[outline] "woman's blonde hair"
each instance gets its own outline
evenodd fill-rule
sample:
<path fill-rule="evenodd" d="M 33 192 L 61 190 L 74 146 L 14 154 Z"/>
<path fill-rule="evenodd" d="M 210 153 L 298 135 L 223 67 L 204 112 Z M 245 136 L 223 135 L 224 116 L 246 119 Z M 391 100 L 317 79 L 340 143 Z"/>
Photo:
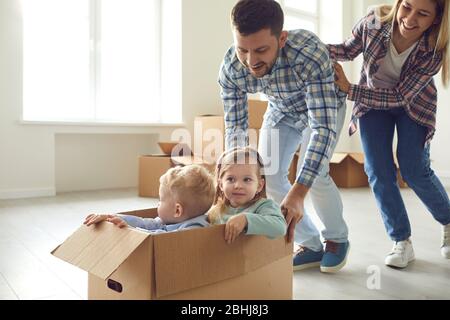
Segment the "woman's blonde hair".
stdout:
<path fill-rule="evenodd" d="M 264 167 L 262 159 L 258 152 L 252 148 L 248 147 L 244 147 L 242 148 L 234 148 L 224 152 L 218 160 L 217 162 L 215 175 L 216 191 L 213 206 L 208 213 L 208 221 L 213 224 L 221 223 L 221 218 L 226 209 L 230 204 L 220 187 L 220 181 L 228 169 L 232 166 L 238 164 L 256 164 L 258 169 L 258 180 L 265 180 L 265 176 L 263 171 Z M 261 191 L 255 194 L 254 198 L 246 205 L 250 206 L 262 198 L 266 198 L 266 187 L 265 183 Z"/>
<path fill-rule="evenodd" d="M 450 68 L 449 59 L 449 0 L 432 0 L 436 5 L 437 20 L 438 18 L 440 23 L 434 24 L 430 27 L 430 45 L 435 48 L 435 52 L 442 52 L 442 61 L 441 72 L 442 83 L 446 86 L 448 85 Z M 399 8 L 403 0 L 396 0 L 394 6 L 384 5 L 380 6 L 381 22 L 394 22 L 396 25 L 396 16 Z"/>
<path fill-rule="evenodd" d="M 160 177 L 160 184 L 168 190 L 171 194 L 183 207 L 187 215 L 191 218 L 206 213 L 211 206 L 215 195 L 214 182 L 213 176 L 205 168 L 198 165 L 186 165 L 188 166 L 170 168 L 165 174 Z"/>

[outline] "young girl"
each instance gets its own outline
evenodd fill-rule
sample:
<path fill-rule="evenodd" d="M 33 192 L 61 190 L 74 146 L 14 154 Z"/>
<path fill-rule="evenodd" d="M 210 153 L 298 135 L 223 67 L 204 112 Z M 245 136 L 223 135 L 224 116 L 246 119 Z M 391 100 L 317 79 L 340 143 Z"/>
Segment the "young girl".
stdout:
<path fill-rule="evenodd" d="M 350 38 L 341 45 L 329 45 L 330 57 L 342 61 L 352 60 L 363 52 L 364 60 L 359 85 L 349 83 L 340 65 L 336 64 L 337 85 L 348 94 L 348 100 L 355 101 L 350 132 L 356 132 L 356 120 L 359 119 L 361 138 L 366 160 L 365 168 L 388 234 L 394 242 L 393 248 L 385 260 L 386 265 L 403 268 L 415 258 L 410 238 L 411 230 L 406 210 L 396 180 L 396 170 L 393 158 L 392 148 L 394 129 L 397 129 L 397 156 L 402 177 L 415 192 L 438 222 L 443 225 L 443 237 L 441 252 L 446 259 L 450 258 L 450 205 L 449 198 L 443 186 L 430 167 L 429 153 L 431 140 L 435 131 L 437 93 L 432 77 L 441 70 L 444 86 L 449 82 L 449 0 L 396 0 L 394 7 L 382 6 L 371 12 L 357 23 Z"/>
<path fill-rule="evenodd" d="M 272 200 L 266 199 L 265 180 L 262 161 L 257 151 L 247 147 L 245 148 L 235 148 L 223 153 L 217 162 L 216 173 L 216 195 L 211 209 L 208 213 L 208 218 L 211 224 L 219 224 L 226 223 L 225 230 L 225 239 L 228 243 L 232 243 L 241 233 L 257 235 L 266 235 L 267 237 L 274 238 L 285 235 L 287 227 L 286 222 L 282 214 L 279 206 Z"/>

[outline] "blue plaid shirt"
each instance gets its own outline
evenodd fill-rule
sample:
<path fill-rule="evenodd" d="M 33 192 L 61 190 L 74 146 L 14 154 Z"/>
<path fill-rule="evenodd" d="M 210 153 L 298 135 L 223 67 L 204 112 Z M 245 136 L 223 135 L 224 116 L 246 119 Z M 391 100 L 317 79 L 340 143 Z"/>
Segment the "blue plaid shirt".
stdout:
<path fill-rule="evenodd" d="M 226 146 L 231 147 L 233 141 L 246 141 L 246 139 L 236 139 L 242 132 L 247 137 L 248 123 L 248 116 L 247 93 L 264 93 L 270 102 L 265 117 L 266 124 L 273 127 L 285 116 L 293 118 L 305 128 L 308 126 L 313 130 L 301 170 L 296 182 L 310 187 L 323 166 L 323 163 L 331 157 L 332 147 L 336 139 L 337 96 L 335 92 L 333 67 L 326 47 L 315 34 L 305 30 L 289 31 L 287 44 L 280 49 L 278 57 L 270 72 L 261 78 L 256 78 L 241 64 L 236 55 L 234 46 L 230 47 L 225 56 L 220 69 L 219 80 L 224 107 L 226 139 Z"/>

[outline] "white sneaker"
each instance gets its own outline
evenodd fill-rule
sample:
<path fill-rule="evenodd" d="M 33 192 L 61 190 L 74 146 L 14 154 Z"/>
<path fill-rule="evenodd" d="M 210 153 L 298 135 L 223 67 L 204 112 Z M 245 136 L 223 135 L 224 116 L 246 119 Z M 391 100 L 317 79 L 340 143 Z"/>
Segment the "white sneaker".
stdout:
<path fill-rule="evenodd" d="M 393 247 L 390 253 L 386 256 L 385 260 L 385 264 L 392 267 L 403 268 L 407 266 L 409 262 L 413 261 L 415 258 L 411 240 L 408 239 L 403 241 L 395 242 Z"/>
<path fill-rule="evenodd" d="M 441 253 L 444 258 L 449 259 L 450 259 L 450 224 L 446 224 L 448 225 L 443 226 L 442 239 Z"/>

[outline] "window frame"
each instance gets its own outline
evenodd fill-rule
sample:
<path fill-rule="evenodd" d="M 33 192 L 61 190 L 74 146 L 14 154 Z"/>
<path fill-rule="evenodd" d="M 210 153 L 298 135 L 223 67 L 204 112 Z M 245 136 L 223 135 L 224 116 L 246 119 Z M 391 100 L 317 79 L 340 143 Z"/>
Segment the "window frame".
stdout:
<path fill-rule="evenodd" d="M 299 9 L 288 7 L 285 4 L 285 0 L 278 0 L 284 12 L 285 17 L 290 16 L 290 17 L 299 18 L 313 23 L 315 27 L 316 30 L 310 30 L 319 35 L 321 30 L 320 29 L 320 1 L 322 0 L 317 0 L 316 3 L 316 12 L 315 14 L 310 12 L 301 10 Z"/>
<path fill-rule="evenodd" d="M 163 40 L 164 36 L 163 31 L 163 25 L 162 0 L 153 0 L 155 7 L 157 19 L 155 23 L 155 29 L 151 31 L 156 34 L 157 49 L 155 51 L 156 58 L 157 76 L 159 80 L 157 94 L 159 95 L 158 102 L 149 106 L 157 116 L 153 119 L 139 121 L 139 116 L 133 117 L 137 120 L 106 120 L 98 117 L 99 108 L 101 77 L 101 4 L 102 0 L 89 0 L 89 38 L 86 40 L 89 41 L 89 95 L 88 106 L 94 115 L 81 118 L 63 118 L 41 117 L 25 117 L 25 105 L 22 103 L 22 109 L 20 123 L 27 124 L 60 125 L 117 126 L 130 126 L 130 127 L 151 125 L 162 126 L 177 126 L 183 123 L 182 117 L 173 121 L 168 120 L 164 114 L 164 108 L 162 93 L 162 64 Z M 181 100 L 179 100 L 180 105 L 175 108 L 182 114 Z M 179 91 L 180 90 L 179 96 L 181 97 L 182 84 L 180 75 Z M 181 30 L 179 34 L 181 38 Z M 181 6 L 181 0 L 179 5 Z"/>

